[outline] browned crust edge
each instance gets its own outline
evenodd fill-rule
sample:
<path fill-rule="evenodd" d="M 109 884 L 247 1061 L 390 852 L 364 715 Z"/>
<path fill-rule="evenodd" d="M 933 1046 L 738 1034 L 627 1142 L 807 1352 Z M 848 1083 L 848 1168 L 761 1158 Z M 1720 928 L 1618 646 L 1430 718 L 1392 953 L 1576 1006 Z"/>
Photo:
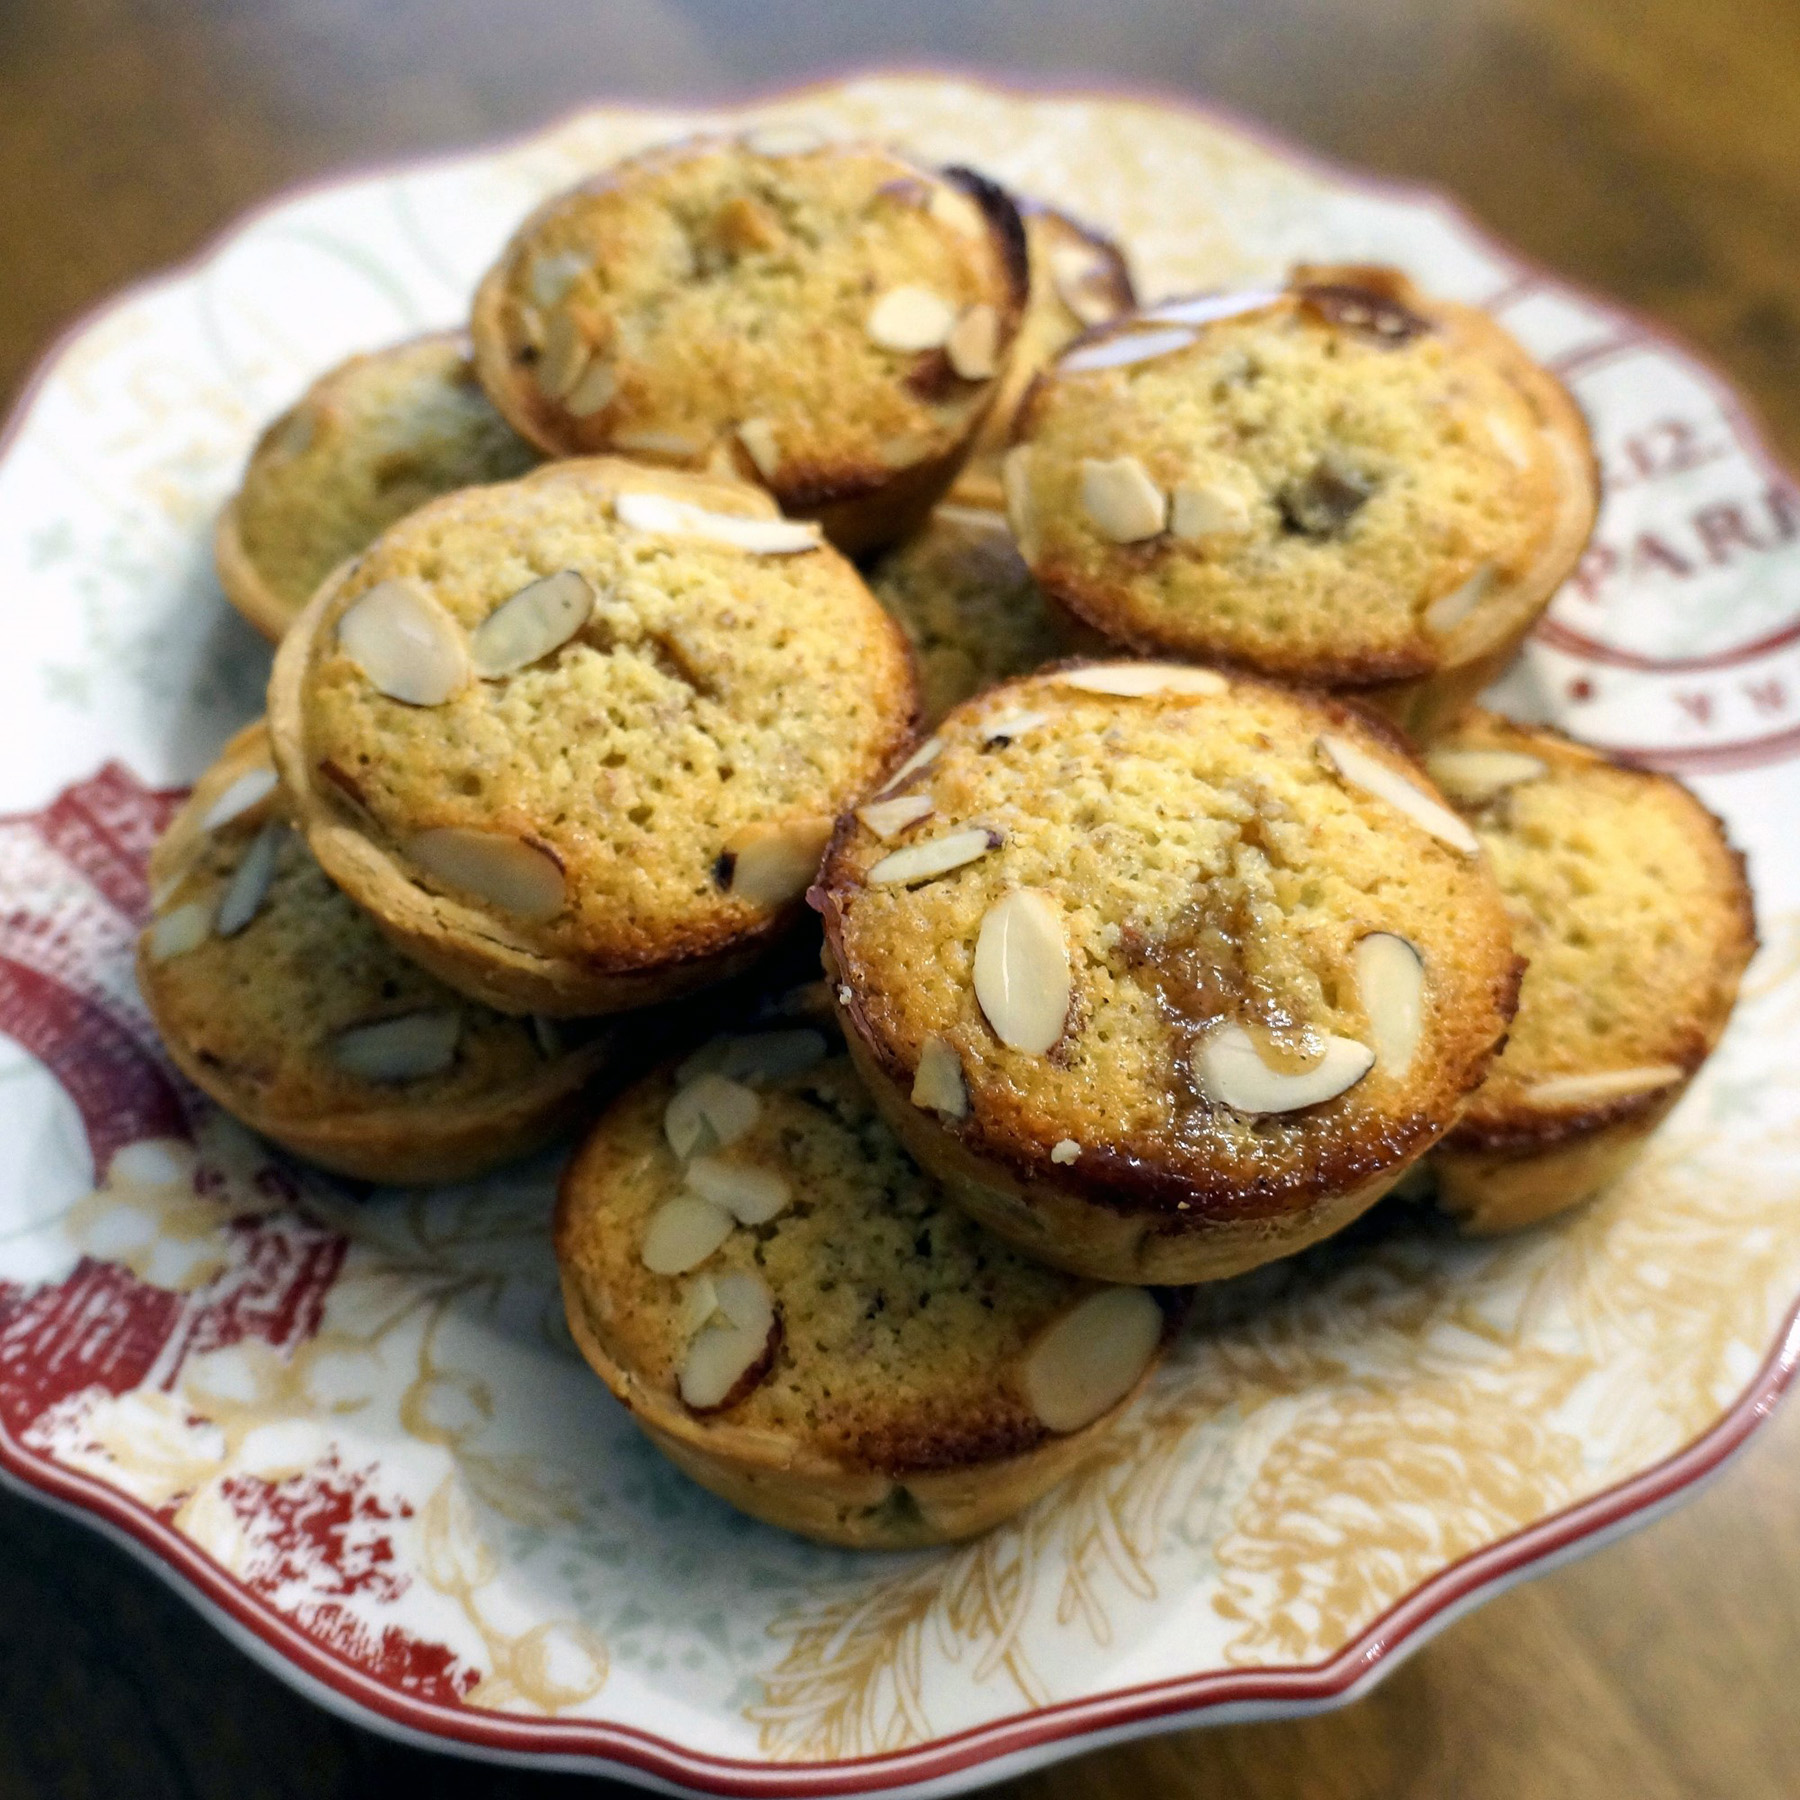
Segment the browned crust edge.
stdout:
<path fill-rule="evenodd" d="M 1248 1188 L 1218 1172 L 1177 1171 L 1090 1149 L 1072 1166 L 1050 1165 L 1047 1150 L 1021 1144 L 1014 1133 L 989 1133 L 978 1118 L 948 1123 L 910 1103 L 913 1069 L 878 1033 L 860 997 L 855 960 L 845 951 L 842 901 L 862 888 L 840 865 L 857 827 L 852 813 L 840 819 L 807 900 L 823 918 L 828 974 L 847 1047 L 889 1124 L 913 1156 L 948 1185 L 965 1210 L 1039 1259 L 1100 1279 L 1141 1283 L 1209 1281 L 1287 1254 L 1349 1223 L 1451 1129 L 1504 1043 L 1504 1028 L 1516 1011 L 1525 964 L 1515 954 L 1497 980 L 1492 999 L 1501 1028 L 1485 1052 L 1474 1058 L 1438 1121 L 1416 1112 L 1369 1151 L 1347 1145 L 1308 1168 Z M 1287 689 L 1259 677 L 1233 676 L 1240 685 L 1273 691 L 1315 705 L 1328 723 L 1350 726 L 1406 763 L 1408 776 L 1428 792 L 1437 792 L 1411 744 L 1391 720 L 1343 696 Z M 959 707 L 990 705 L 998 691 L 1088 663 L 1072 657 L 997 686 Z"/>
<path fill-rule="evenodd" d="M 620 1360 L 586 1298 L 575 1251 L 576 1188 L 585 1159 L 585 1145 L 571 1157 L 560 1180 L 552 1232 L 570 1333 L 583 1356 L 658 1449 L 699 1484 L 750 1515 L 818 1541 L 853 1548 L 908 1548 L 957 1541 L 981 1534 L 1041 1496 L 1092 1454 L 1097 1442 L 1135 1401 L 1162 1362 L 1187 1317 L 1188 1295 L 1165 1289 L 1153 1293 L 1165 1316 L 1161 1343 L 1132 1389 L 1097 1419 L 1069 1434 L 1043 1434 L 1028 1450 L 931 1468 L 892 1470 L 832 1456 L 780 1432 L 733 1422 L 728 1410 L 696 1414 Z"/>
<path fill-rule="evenodd" d="M 228 602 L 269 642 L 278 644 L 298 614 L 296 609 L 281 599 L 268 584 L 243 545 L 238 519 L 238 496 L 234 493 L 216 517 L 212 542 L 215 571 Z"/>
<path fill-rule="evenodd" d="M 605 961 L 548 951 L 486 910 L 423 888 L 406 873 L 398 857 L 379 847 L 355 822 L 357 809 L 350 796 L 320 786 L 306 744 L 302 695 L 317 632 L 361 558 L 342 564 L 320 587 L 277 648 L 267 692 L 267 722 L 275 764 L 297 824 L 327 875 L 366 911 L 395 948 L 449 986 L 502 1012 L 574 1017 L 630 1011 L 679 998 L 745 973 L 802 921 L 807 907 L 803 894 L 749 927 L 718 922 L 710 931 L 695 928 L 670 942 L 657 960 Z M 894 734 L 894 757 L 916 733 L 919 705 L 916 665 L 902 626 L 870 601 L 910 672 L 911 694 L 907 718 Z M 567 479 L 575 465 L 563 460 L 518 478 L 521 482 Z M 458 502 L 454 492 L 427 503 L 409 518 Z"/>
<path fill-rule="evenodd" d="M 1564 763 L 1602 764 L 1617 773 L 1677 791 L 1709 839 L 1734 922 L 1715 949 L 1713 1009 L 1701 1028 L 1667 1047 L 1665 1060 L 1684 1069 L 1684 1078 L 1669 1085 L 1579 1108 L 1550 1112 L 1516 1106 L 1493 1118 L 1467 1112 L 1432 1155 L 1442 1206 L 1461 1217 L 1470 1232 L 1501 1231 L 1532 1223 L 1578 1205 L 1622 1173 L 1677 1104 L 1722 1037 L 1734 1009 L 1743 974 L 1759 946 L 1754 898 L 1744 853 L 1732 843 L 1725 823 L 1674 776 L 1620 762 L 1550 726 L 1523 727 L 1497 718 L 1517 744 Z"/>
<path fill-rule="evenodd" d="M 984 1226 L 1036 1259 L 1073 1273 L 1106 1282 L 1175 1287 L 1228 1278 L 1305 1248 L 1343 1229 L 1384 1195 L 1426 1151 L 1425 1141 L 1401 1160 L 1339 1191 L 1295 1196 L 1283 1212 L 1232 1216 L 1207 1213 L 1203 1203 L 1181 1212 L 1172 1185 L 1138 1162 L 1088 1155 L 1096 1170 L 1078 1193 L 1036 1175 L 1029 1161 L 981 1154 L 910 1102 L 908 1081 L 897 1082 L 857 1032 L 846 1033 L 851 1056 L 885 1121 L 914 1158 L 944 1184 L 948 1197 Z"/>
<path fill-rule="evenodd" d="M 730 452 L 738 473 L 773 496 L 785 516 L 815 520 L 831 543 L 848 556 L 862 557 L 915 531 L 959 474 L 999 393 L 1004 365 L 988 381 L 986 403 L 972 408 L 962 435 L 937 455 L 897 471 L 882 464 L 846 462 L 826 468 L 811 466 L 780 486 L 768 483 L 739 448 Z M 477 287 L 470 318 L 476 373 L 497 411 L 526 442 L 551 457 L 623 454 L 604 445 L 576 445 L 558 430 L 563 409 L 544 402 L 516 374 L 506 350 L 504 319 L 508 277 L 517 249 L 543 221 L 571 199 L 615 186 L 623 173 L 712 144 L 736 141 L 730 133 L 699 133 L 629 158 L 542 203 L 519 225 Z M 970 169 L 955 166 L 936 172 L 974 199 L 994 238 L 1008 282 L 1010 300 L 1002 315 L 1003 348 L 1009 356 L 1023 317 L 1030 282 L 1023 226 L 1016 204 L 1002 187 Z M 885 146 L 870 146 L 927 178 L 935 172 Z"/>
<path fill-rule="evenodd" d="M 1470 1236 L 1486 1236 L 1526 1228 L 1585 1204 L 1627 1171 L 1688 1087 L 1686 1080 L 1647 1097 L 1652 1103 L 1632 1116 L 1597 1125 L 1545 1147 L 1523 1152 L 1474 1150 L 1449 1141 L 1431 1155 L 1429 1166 L 1436 1183 L 1436 1202 Z"/>
<path fill-rule="evenodd" d="M 625 1078 L 616 1038 L 603 1037 L 545 1065 L 538 1081 L 437 1107 L 392 1105 L 355 1113 L 286 1115 L 263 1109 L 232 1082 L 227 1072 L 206 1064 L 166 1026 L 158 1005 L 158 980 L 141 938 L 136 961 L 138 984 L 166 1051 L 185 1077 L 232 1117 L 295 1155 L 342 1175 L 386 1185 L 421 1185 L 471 1179 L 529 1153 L 575 1125 L 595 1102 L 598 1081 Z"/>
<path fill-rule="evenodd" d="M 1591 537 L 1600 501 L 1600 472 L 1585 417 L 1564 384 L 1533 360 L 1505 329 L 1480 309 L 1427 297 L 1399 270 L 1375 265 L 1297 265 L 1288 283 L 1350 280 L 1388 294 L 1486 354 L 1531 404 L 1564 470 L 1563 499 L 1534 561 L 1515 581 L 1489 594 L 1438 649 L 1421 646 L 1384 653 L 1306 659 L 1267 652 L 1252 659 L 1196 631 L 1146 630 L 1134 624 L 1122 606 L 1118 584 L 1085 581 L 1055 562 L 1034 562 L 1031 571 L 1046 595 L 1072 623 L 1143 655 L 1164 655 L 1240 669 L 1284 682 L 1354 692 L 1423 740 L 1441 730 L 1506 667 L 1576 563 Z M 1013 430 L 1014 443 L 1026 440 L 1044 376 L 1039 375 L 1020 403 Z M 1100 342 L 1132 324 L 1129 316 L 1094 327 L 1075 343 Z M 1159 553 L 1154 542 L 1120 548 L 1147 564 Z"/>

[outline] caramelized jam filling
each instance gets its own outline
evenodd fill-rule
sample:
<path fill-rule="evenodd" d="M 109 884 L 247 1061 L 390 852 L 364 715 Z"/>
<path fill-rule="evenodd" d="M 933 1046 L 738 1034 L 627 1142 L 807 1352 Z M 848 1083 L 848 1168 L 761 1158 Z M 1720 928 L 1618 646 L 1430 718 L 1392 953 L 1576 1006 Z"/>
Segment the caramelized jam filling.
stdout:
<path fill-rule="evenodd" d="M 1319 981 L 1268 889 L 1268 865 L 1259 852 L 1246 848 L 1238 853 L 1239 872 L 1207 881 L 1163 934 L 1127 940 L 1134 965 L 1147 973 L 1178 1043 L 1177 1066 L 1191 1086 L 1190 1057 L 1203 1032 L 1220 1018 L 1237 1022 L 1250 1034 L 1267 1065 L 1286 1074 L 1313 1069 L 1325 1056 L 1327 1032 L 1319 1021 L 1322 999 Z"/>

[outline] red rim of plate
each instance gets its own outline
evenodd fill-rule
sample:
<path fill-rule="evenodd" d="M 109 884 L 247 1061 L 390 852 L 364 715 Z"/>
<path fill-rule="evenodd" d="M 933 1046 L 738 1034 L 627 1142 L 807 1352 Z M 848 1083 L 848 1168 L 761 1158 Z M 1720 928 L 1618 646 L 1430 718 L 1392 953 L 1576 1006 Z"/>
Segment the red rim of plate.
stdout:
<path fill-rule="evenodd" d="M 585 1763 L 711 1794 L 738 1796 L 847 1795 L 955 1779 L 998 1758 L 1018 1758 L 1087 1736 L 1196 1724 L 1218 1708 L 1278 1715 L 1323 1710 L 1370 1684 L 1436 1628 L 1532 1568 L 1639 1524 L 1719 1468 L 1769 1416 L 1800 1364 L 1800 1304 L 1796 1299 L 1755 1376 L 1727 1411 L 1688 1446 L 1633 1476 L 1449 1564 L 1383 1613 L 1337 1653 L 1320 1663 L 1174 1677 L 1024 1711 L 906 1749 L 867 1757 L 810 1763 L 713 1757 L 636 1728 L 604 1722 L 523 1719 L 424 1701 L 385 1686 L 292 1625 L 141 1504 L 90 1477 L 34 1456 L 0 1430 L 0 1470 L 22 1489 L 109 1529 L 179 1587 L 270 1652 L 270 1665 L 303 1675 L 346 1714 L 371 1728 L 508 1761 Z M 853 67 L 794 88 L 738 90 L 707 99 L 706 108 L 723 110 L 828 92 L 850 79 L 964 80 L 1022 97 L 1124 99 L 1199 117 L 1331 181 L 1433 210 L 1515 272 L 1506 299 L 1542 285 L 1575 295 L 1616 322 L 1619 333 L 1580 358 L 1652 344 L 1683 360 L 1702 377 L 1749 456 L 1781 479 L 1792 479 L 1768 448 L 1751 409 L 1709 360 L 1657 325 L 1614 302 L 1589 296 L 1492 237 L 1460 204 L 1431 188 L 1344 168 L 1225 108 L 1143 84 L 1077 88 L 945 66 L 913 64 L 875 69 Z M 239 215 L 187 260 L 126 287 L 64 328 L 27 378 L 0 433 L 0 458 L 10 449 L 44 384 L 72 341 L 139 293 L 186 279 L 258 220 L 308 193 L 463 160 L 478 149 L 344 171 L 290 188 Z M 494 153 L 535 140 L 592 110 L 664 111 L 647 103 L 594 101 L 487 149 Z M 1771 758 L 1762 744 L 1696 752 L 1696 766 L 1715 770 Z M 1800 731 L 1769 744 L 1800 751 Z"/>

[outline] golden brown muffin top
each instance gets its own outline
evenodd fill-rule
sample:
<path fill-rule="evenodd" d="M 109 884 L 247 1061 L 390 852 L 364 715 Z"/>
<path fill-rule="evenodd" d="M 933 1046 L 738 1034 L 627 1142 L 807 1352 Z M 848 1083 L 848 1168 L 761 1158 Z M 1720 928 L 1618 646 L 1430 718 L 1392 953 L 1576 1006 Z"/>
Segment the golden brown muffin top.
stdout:
<path fill-rule="evenodd" d="M 1723 1031 L 1756 940 L 1752 903 L 1742 861 L 1720 824 L 1682 784 L 1667 775 L 1620 765 L 1558 734 L 1474 709 L 1426 755 L 1427 766 L 1476 831 L 1506 899 L 1518 949 L 1528 962 L 1508 1042 L 1451 1140 L 1457 1148 L 1499 1148 L 1551 1142 L 1656 1108 L 1701 1065 Z"/>
<path fill-rule="evenodd" d="M 1020 1362 L 1041 1332 L 1098 1285 L 1040 1266 L 995 1239 L 951 1205 L 885 1128 L 846 1057 L 826 1051 L 822 1036 L 812 1065 L 752 1088 L 754 1119 L 721 1152 L 733 1165 L 774 1177 L 790 1191 L 782 1210 L 762 1224 L 737 1226 L 698 1266 L 679 1274 L 656 1274 L 645 1263 L 646 1235 L 655 1216 L 683 1190 L 683 1166 L 665 1124 L 682 1085 L 670 1068 L 634 1086 L 608 1109 L 565 1173 L 555 1235 L 566 1284 L 612 1359 L 675 1407 L 682 1368 L 707 1310 L 707 1295 L 747 1272 L 768 1289 L 778 1322 L 773 1353 L 723 1415 L 741 1433 L 788 1446 L 787 1456 L 898 1474 L 982 1463 L 1026 1452 L 1051 1435 L 1029 1400 Z"/>
<path fill-rule="evenodd" d="M 1453 1121 L 1511 1016 L 1517 977 L 1503 903 L 1466 827 L 1446 809 L 1395 734 L 1349 706 L 1173 664 L 1076 664 L 1007 683 L 954 710 L 905 779 L 840 825 L 816 888 L 845 1018 L 885 1073 L 970 1151 L 1018 1175 L 1115 1208 L 1226 1218 L 1274 1216 L 1319 1195 L 1345 1191 L 1418 1153 Z M 1314 1082 L 1333 1094 L 1301 1105 Z"/>
<path fill-rule="evenodd" d="M 1393 271 L 1315 269 L 1284 291 L 1166 302 L 1082 339 L 1047 371 L 1023 406 L 1007 468 L 1008 512 L 1025 558 L 1046 590 L 1104 635 L 1143 650 L 1233 662 L 1279 678 L 1349 687 L 1425 675 L 1484 647 L 1489 615 L 1510 615 L 1513 595 L 1539 606 L 1572 564 L 1592 523 L 1593 475 L 1580 415 L 1494 323 L 1470 309 L 1428 300 Z"/>
<path fill-rule="evenodd" d="M 456 488 L 514 478 L 530 469 L 538 457 L 499 417 L 479 385 L 462 332 L 430 334 L 347 360 L 324 375 L 262 433 L 249 460 L 224 527 L 233 540 L 233 555 L 221 554 L 221 573 L 231 599 L 267 634 L 279 637 L 328 573 L 367 546 L 385 527 L 427 500 Z"/>
<path fill-rule="evenodd" d="M 832 815 L 861 794 L 909 740 L 917 700 L 906 641 L 845 560 L 747 485 L 594 458 L 552 465 L 521 481 L 445 496 L 395 526 L 318 596 L 278 657 L 270 698 L 276 756 L 315 848 L 337 880 L 359 882 L 366 849 L 418 891 L 443 896 L 460 908 L 449 925 L 466 941 L 490 936 L 599 969 L 652 968 L 763 934 L 792 911 Z M 334 833 L 348 833 L 358 851 L 342 869 Z M 534 656 L 515 667 L 520 631 Z"/>
<path fill-rule="evenodd" d="M 1026 260 L 1016 211 L 997 188 L 965 172 L 937 173 L 879 146 L 843 143 L 760 150 L 754 135 L 692 139 L 631 158 L 546 204 L 522 225 L 480 287 L 472 319 L 479 368 L 496 405 L 526 437 L 552 453 L 618 451 L 690 467 L 723 465 L 766 485 L 786 510 L 804 512 L 887 485 L 900 473 L 955 451 L 991 400 L 1024 310 Z"/>

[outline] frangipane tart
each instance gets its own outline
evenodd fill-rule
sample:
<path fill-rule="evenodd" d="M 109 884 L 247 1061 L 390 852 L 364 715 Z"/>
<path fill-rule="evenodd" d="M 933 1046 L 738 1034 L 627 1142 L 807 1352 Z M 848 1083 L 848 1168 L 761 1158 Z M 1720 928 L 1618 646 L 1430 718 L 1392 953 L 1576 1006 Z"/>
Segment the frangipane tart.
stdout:
<path fill-rule="evenodd" d="M 564 1022 L 506 1016 L 465 998 L 405 959 L 327 878 L 289 822 L 260 721 L 233 739 L 176 816 L 150 859 L 156 915 L 139 940 L 139 987 L 172 1058 L 194 1084 L 240 1121 L 297 1154 L 341 1173 L 389 1184 L 468 1179 L 538 1146 L 573 1123 L 600 1083 L 644 1067 L 656 1054 L 658 1023 Z"/>
<path fill-rule="evenodd" d="M 1064 353 L 1027 398 L 1006 467 L 1009 517 L 1027 563 L 1050 596 L 1105 639 L 1144 652 L 1222 664 L 1360 696 L 1419 736 L 1442 726 L 1503 667 L 1577 559 L 1591 532 L 1599 492 L 1589 436 L 1575 403 L 1495 322 L 1472 308 L 1428 299 L 1391 269 L 1303 268 L 1286 290 L 1169 301 L 1095 332 Z"/>
<path fill-rule="evenodd" d="M 1623 766 L 1552 731 L 1522 727 L 1476 709 L 1434 744 L 1426 765 L 1480 838 L 1512 913 L 1516 946 L 1528 961 L 1518 1011 L 1505 1047 L 1463 1118 L 1432 1158 L 1440 1203 L 1478 1233 L 1534 1223 L 1588 1199 L 1629 1165 L 1719 1041 L 1756 942 L 1752 901 L 1743 864 L 1720 824 L 1685 787 L 1669 776 Z"/>
<path fill-rule="evenodd" d="M 789 1029 L 717 1042 L 704 1054 L 638 1083 L 609 1108 L 565 1170 L 555 1227 L 570 1329 L 586 1357 L 656 1445 L 693 1478 L 751 1515 L 819 1540 L 856 1547 L 902 1548 L 969 1537 L 1019 1510 L 1071 1471 L 1150 1374 L 1182 1310 L 1176 1293 L 1086 1282 L 1024 1258 L 955 1208 L 884 1126 L 848 1059 L 817 1029 Z"/>
<path fill-rule="evenodd" d="M 895 1132 L 976 1217 L 1035 1256 L 1100 1280 L 1182 1283 L 1231 1275 L 1328 1235 L 1369 1206 L 1455 1122 L 1512 1016 L 1518 973 L 1503 903 L 1470 829 L 1438 796 L 1393 729 L 1335 700 L 1176 663 L 1073 664 L 1005 684 L 954 710 L 886 792 L 840 823 L 812 898 L 824 915 L 828 966 L 851 1050 Z"/>
<path fill-rule="evenodd" d="M 1029 254 L 1030 288 L 1026 311 L 997 399 L 980 430 L 975 447 L 954 485 L 953 497 L 964 504 L 1003 507 L 1002 463 L 1018 410 L 1033 379 L 1061 350 L 1086 331 L 1108 323 L 1133 309 L 1136 295 L 1123 247 L 1097 230 L 1052 207 L 1021 198 L 1020 207 Z"/>
<path fill-rule="evenodd" d="M 856 553 L 904 535 L 952 480 L 995 397 L 1023 314 L 1027 289 L 1025 244 L 1016 208 L 997 187 L 967 171 L 936 172 L 877 145 L 752 135 L 692 139 L 634 157 L 549 202 L 523 223 L 479 289 L 472 319 L 478 367 L 495 404 L 524 436 L 551 454 L 619 452 L 690 468 L 724 467 L 763 484 L 787 513 L 819 520 L 838 546 Z"/>
<path fill-rule="evenodd" d="M 248 461 L 239 490 L 222 512 L 215 535 L 216 567 L 228 598 L 266 637 L 279 639 L 329 572 L 364 548 L 390 524 L 430 498 L 461 487 L 516 478 L 536 464 L 538 455 L 498 416 L 476 377 L 464 334 L 438 332 L 350 359 L 327 373 L 262 433 Z"/>
<path fill-rule="evenodd" d="M 1019 556 L 1002 513 L 946 502 L 935 508 L 923 528 L 879 559 L 868 572 L 871 590 L 907 631 L 918 660 L 927 725 L 989 683 L 1032 670 L 1066 652 L 1065 633 Z"/>
<path fill-rule="evenodd" d="M 279 650 L 269 693 L 275 759 L 307 839 L 326 870 L 406 953 L 454 986 L 505 1011 L 568 1015 L 618 1011 L 673 997 L 738 972 L 795 921 L 834 815 L 860 796 L 910 741 L 918 700 L 905 636 L 815 526 L 779 518 L 769 497 L 751 485 L 597 458 L 556 463 L 520 481 L 448 495 L 410 515 L 322 588 Z"/>

